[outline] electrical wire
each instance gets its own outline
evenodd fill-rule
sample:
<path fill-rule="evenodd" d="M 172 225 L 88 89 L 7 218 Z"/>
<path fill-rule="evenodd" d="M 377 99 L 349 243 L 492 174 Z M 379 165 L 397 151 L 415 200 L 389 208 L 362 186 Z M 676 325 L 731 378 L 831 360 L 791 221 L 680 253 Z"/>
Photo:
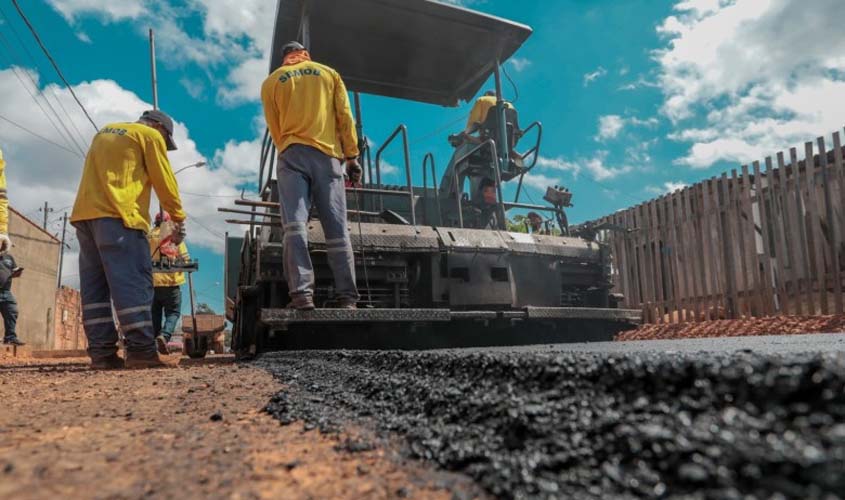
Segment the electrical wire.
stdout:
<path fill-rule="evenodd" d="M 36 30 L 24 13 L 17 0 L 11 0 L 20 16 L 29 29 L 41 49 L 52 65 L 59 77 L 65 85 L 95 130 L 95 132 L 99 132 L 99 128 L 91 117 L 86 109 L 63 74 L 58 65 L 42 41 Z"/>
<path fill-rule="evenodd" d="M 519 99 L 519 93 L 518 88 L 511 77 L 508 72 L 505 64 L 501 66 L 502 71 L 507 79 L 510 83 L 513 88 L 514 92 L 514 98 L 511 102 L 511 104 L 515 105 Z"/>
<path fill-rule="evenodd" d="M 80 158 L 81 159 L 85 158 L 77 152 L 72 150 L 67 147 L 62 145 L 31 130 L 4 116 L 0 115 L 0 119 L 1 119 L 22 130 L 38 138 Z"/>
<path fill-rule="evenodd" d="M 32 77 L 28 72 L 17 65 L 13 59 L 9 56 L 10 68 L 18 81 L 41 111 L 61 139 L 69 146 L 73 146 L 80 147 L 75 143 L 71 139 L 63 134 L 52 115 L 48 112 L 32 90 L 25 82 L 20 73 L 25 73 L 32 81 Z M 0 41 L 5 45 L 5 39 L 0 33 Z M 36 92 L 40 93 L 40 89 L 34 84 Z M 62 123 L 59 118 L 59 123 Z M 46 103 L 50 106 L 49 102 Z"/>
<path fill-rule="evenodd" d="M 17 41 L 23 52 L 27 57 L 33 68 L 38 68 L 38 65 L 34 57 L 25 44 L 2 7 L 0 5 L 0 15 L 5 21 L 10 31 Z M 53 87 L 49 87 L 52 95 L 68 120 L 71 126 L 76 133 L 76 137 L 73 139 L 76 144 L 76 139 L 80 140 L 79 144 L 84 146 L 87 142 L 86 138 L 79 130 L 74 120 L 64 105 Z M 49 105 L 49 100 L 39 88 L 39 92 Z M 38 85 L 33 81 L 34 86 L 38 89 Z M 80 145 L 80 149 L 84 149 Z"/>

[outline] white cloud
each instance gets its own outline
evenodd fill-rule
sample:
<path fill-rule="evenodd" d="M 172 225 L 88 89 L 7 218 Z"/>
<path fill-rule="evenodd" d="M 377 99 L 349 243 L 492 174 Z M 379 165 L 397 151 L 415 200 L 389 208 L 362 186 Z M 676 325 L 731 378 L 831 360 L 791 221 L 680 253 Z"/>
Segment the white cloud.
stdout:
<path fill-rule="evenodd" d="M 581 170 L 581 166 L 574 162 L 570 162 L 562 157 L 550 158 L 541 156 L 538 157 L 537 166 L 538 168 L 554 170 L 572 173 L 573 177 L 577 177 Z"/>
<path fill-rule="evenodd" d="M 537 169 L 544 171 L 548 173 L 555 172 L 570 172 L 573 178 L 577 178 L 582 171 L 588 172 L 593 179 L 600 182 L 613 179 L 621 175 L 629 173 L 633 171 L 633 167 L 628 165 L 618 166 L 611 166 L 607 165 L 606 160 L 608 155 L 607 151 L 598 151 L 590 158 L 580 159 L 576 161 L 571 161 L 562 157 L 550 158 L 542 156 L 538 158 Z"/>
<path fill-rule="evenodd" d="M 633 166 L 625 165 L 618 167 L 614 167 L 606 165 L 607 151 L 599 151 L 594 157 L 586 161 L 584 165 L 585 169 L 589 172 L 596 181 L 601 181 L 614 179 L 620 175 L 629 173 L 633 171 Z"/>
<path fill-rule="evenodd" d="M 197 79 L 190 78 L 186 76 L 179 80 L 179 82 L 192 98 L 196 99 L 200 99 L 204 97 L 205 91 L 205 85 L 201 80 Z"/>
<path fill-rule="evenodd" d="M 608 70 L 600 66 L 594 71 L 583 75 L 583 86 L 586 87 L 598 79 L 606 75 Z"/>
<path fill-rule="evenodd" d="M 665 194 L 669 194 L 682 189 L 688 186 L 686 183 L 678 181 L 668 181 L 659 186 L 655 186 L 651 185 L 646 187 L 645 191 L 649 193 L 657 196 L 661 196 Z"/>
<path fill-rule="evenodd" d="M 22 213 L 36 213 L 46 200 L 60 213 L 71 210 L 84 163 L 82 158 L 0 119 L 0 145 L 6 158 L 10 204 Z M 188 169 L 178 175 L 183 204 L 189 215 L 188 228 L 189 244 L 202 246 L 217 251 L 222 251 L 222 236 L 228 228 L 215 208 L 226 204 L 240 193 L 239 186 L 255 181 L 255 167 L 258 163 L 260 140 L 227 143 L 223 150 L 217 151 L 208 168 Z M 142 112 L 152 106 L 111 80 L 96 80 L 76 84 L 73 88 L 99 127 L 111 122 L 135 121 Z M 48 126 L 45 118 L 15 77 L 11 69 L 0 70 L 0 115 L 58 144 L 63 144 L 64 140 Z M 174 138 L 180 149 L 168 154 L 174 170 L 199 161 L 208 161 L 198 150 L 187 127 L 175 116 Z M 83 137 L 79 140 L 85 152 L 95 131 L 84 118 L 67 90 L 62 87 L 48 85 L 42 89 L 47 97 L 55 94 L 73 118 L 73 123 Z"/>
<path fill-rule="evenodd" d="M 653 117 L 645 120 L 634 117 L 623 117 L 619 115 L 605 115 L 599 117 L 598 130 L 598 135 L 594 138 L 598 141 L 602 141 L 616 138 L 622 131 L 625 126 L 628 125 L 643 127 L 654 127 L 658 124 L 658 120 Z"/>
<path fill-rule="evenodd" d="M 690 150 L 677 163 L 705 169 L 717 161 L 746 161 L 759 158 L 839 128 L 845 112 L 845 57 L 845 37 L 836 35 L 840 32 L 838 17 L 830 14 L 841 8 L 840 0 L 817 0 L 811 9 L 801 0 L 686 0 L 675 5 L 676 14 L 665 19 L 657 31 L 666 39 L 666 47 L 654 53 L 659 69 L 658 82 L 665 96 L 661 112 L 675 122 L 679 130 L 669 138 L 690 143 Z M 834 35 L 819 36 L 820 32 Z"/>
<path fill-rule="evenodd" d="M 602 140 L 613 139 L 620 133 L 624 126 L 624 121 L 622 117 L 618 115 L 607 115 L 599 117 L 599 131 L 596 140 Z"/>
<path fill-rule="evenodd" d="M 155 28 L 157 53 L 162 63 L 176 66 L 195 65 L 203 69 L 209 76 L 209 83 L 219 88 L 218 96 L 223 104 L 235 104 L 258 100 L 261 81 L 268 74 L 273 24 L 275 19 L 276 3 L 262 0 L 190 0 L 190 10 L 171 0 L 155 0 L 147 2 L 135 2 L 100 0 L 47 0 L 51 5 L 73 24 L 84 16 L 93 16 L 106 23 L 124 21 L 131 22 L 139 35 L 146 36 L 148 26 Z M 197 17 L 202 20 L 201 32 L 193 26 Z M 215 74 L 224 74 L 221 81 Z"/>
<path fill-rule="evenodd" d="M 532 172 L 525 175 L 523 179 L 523 184 L 529 187 L 532 187 L 543 192 L 545 192 L 547 188 L 557 185 L 561 185 L 562 183 L 559 177 L 551 177 L 538 173 Z"/>
<path fill-rule="evenodd" d="M 143 2 L 104 0 L 49 0 L 49 3 L 67 19 L 72 22 L 75 18 L 81 14 L 94 14 L 99 16 L 108 21 L 116 21 L 124 19 L 137 19 L 148 12 Z"/>
<path fill-rule="evenodd" d="M 513 57 L 507 61 L 517 72 L 521 72 L 529 67 L 533 64 L 532 61 L 526 58 Z"/>

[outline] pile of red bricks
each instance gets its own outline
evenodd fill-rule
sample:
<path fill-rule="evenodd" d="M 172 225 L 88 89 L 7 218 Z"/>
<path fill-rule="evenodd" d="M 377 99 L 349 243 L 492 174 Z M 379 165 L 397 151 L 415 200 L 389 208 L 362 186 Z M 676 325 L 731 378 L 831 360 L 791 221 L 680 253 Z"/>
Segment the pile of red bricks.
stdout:
<path fill-rule="evenodd" d="M 620 341 L 671 339 L 720 337 L 799 334 L 816 333 L 834 333 L 845 332 L 845 316 L 825 315 L 823 316 L 784 316 L 730 320 L 721 320 L 668 324 L 651 324 L 643 325 L 636 329 L 622 332 L 616 336 L 615 340 Z"/>

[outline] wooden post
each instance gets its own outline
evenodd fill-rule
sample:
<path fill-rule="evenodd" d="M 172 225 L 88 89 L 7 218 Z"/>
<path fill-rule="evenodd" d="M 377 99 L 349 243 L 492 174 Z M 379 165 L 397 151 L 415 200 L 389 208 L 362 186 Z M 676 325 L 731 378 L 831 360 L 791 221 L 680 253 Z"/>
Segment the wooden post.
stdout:
<path fill-rule="evenodd" d="M 701 303 L 703 294 L 704 278 L 703 265 L 703 243 L 700 237 L 700 212 L 696 213 L 692 207 L 698 207 L 695 187 L 686 187 L 683 192 L 686 232 L 685 236 L 686 248 L 686 255 L 690 265 L 691 293 L 693 300 L 693 307 L 694 321 L 700 321 L 702 312 Z"/>
<path fill-rule="evenodd" d="M 811 236 L 811 242 L 813 250 L 815 271 L 815 281 L 819 289 L 819 296 L 821 314 L 828 314 L 828 304 L 826 276 L 824 257 L 824 246 L 820 223 L 820 216 L 817 204 L 817 186 L 813 148 L 813 142 L 806 142 L 805 147 L 805 173 L 807 181 L 807 205 L 809 209 L 809 224 L 808 231 Z"/>
<path fill-rule="evenodd" d="M 719 223 L 722 245 L 722 256 L 724 275 L 726 286 L 726 290 L 728 298 L 726 311 L 728 316 L 732 319 L 737 319 L 739 310 L 738 301 L 735 259 L 733 252 L 735 236 L 732 231 L 732 225 L 730 222 L 730 202 L 727 172 L 721 174 L 721 177 L 717 183 L 719 191 L 718 193 Z"/>
<path fill-rule="evenodd" d="M 777 156 L 778 168 L 780 175 L 779 193 L 782 207 L 782 218 L 784 230 L 784 242 L 786 249 L 785 255 L 788 255 L 788 261 L 790 284 L 790 289 L 794 313 L 800 316 L 803 312 L 803 302 L 799 282 L 800 278 L 798 256 L 798 249 L 799 237 L 792 222 L 795 211 L 789 195 L 787 171 L 783 153 L 779 152 Z M 793 180 L 798 171 L 793 167 L 792 175 Z"/>
<path fill-rule="evenodd" d="M 839 259 L 839 230 L 835 221 L 831 190 L 831 180 L 828 170 L 827 153 L 824 138 L 820 136 L 817 141 L 819 152 L 821 176 L 823 187 L 825 211 L 824 209 L 828 230 L 828 244 L 830 252 L 830 258 L 834 291 L 834 296 L 835 310 L 836 314 L 843 314 L 843 308 L 842 292 Z M 825 272 L 825 277 L 827 280 L 827 272 Z"/>
<path fill-rule="evenodd" d="M 782 224 L 786 217 L 786 212 L 780 200 L 781 187 L 785 181 L 784 177 L 785 173 L 783 169 L 774 170 L 771 157 L 766 157 L 765 162 L 771 202 L 770 220 L 774 244 L 775 261 L 776 289 L 778 297 L 779 312 L 784 315 L 788 314 L 788 292 L 786 284 L 787 280 L 786 270 L 788 265 L 786 235 L 782 228 Z M 780 217 L 777 209 L 781 206 Z"/>
<path fill-rule="evenodd" d="M 756 229 L 753 206 L 751 199 L 751 194 L 753 182 L 747 165 L 742 165 L 742 176 L 745 187 L 742 194 L 741 205 L 744 215 L 743 219 L 745 223 L 743 231 L 747 234 L 745 241 L 746 247 L 743 251 L 751 257 L 751 268 L 753 292 L 749 298 L 753 303 L 758 316 L 763 316 L 765 311 L 764 302 L 764 294 L 759 269 L 759 261 L 757 248 Z"/>
<path fill-rule="evenodd" d="M 740 277 L 738 285 L 741 301 L 738 305 L 738 313 L 742 311 L 742 305 L 743 301 L 747 313 L 747 317 L 752 317 L 752 293 L 748 278 L 749 270 L 753 266 L 756 261 L 756 252 L 752 253 L 747 252 L 749 247 L 745 241 L 753 237 L 753 232 L 746 235 L 746 225 L 741 203 L 743 190 L 738 177 L 736 169 L 732 169 L 728 190 L 730 203 L 730 207 L 735 210 L 735 216 L 727 218 L 736 232 L 740 266 Z M 750 259 L 752 263 L 751 266 L 747 263 Z"/>
<path fill-rule="evenodd" d="M 816 315 L 815 297 L 813 291 L 813 281 L 811 267 L 811 260 L 809 249 L 809 235 L 810 231 L 807 226 L 806 207 L 804 197 L 804 193 L 802 177 L 806 178 L 806 167 L 804 174 L 801 173 L 800 164 L 798 160 L 796 148 L 790 148 L 790 154 L 794 176 L 795 183 L 794 187 L 796 204 L 796 220 L 800 238 L 800 242 L 802 269 L 802 281 L 806 293 L 808 308 L 808 315 Z"/>
<path fill-rule="evenodd" d="M 664 245 L 664 248 L 668 248 L 667 256 L 670 269 L 671 283 L 671 303 L 675 315 L 671 320 L 681 323 L 686 321 L 686 315 L 684 305 L 684 295 L 681 288 L 683 282 L 683 278 L 680 273 L 678 257 L 680 253 L 679 241 L 677 237 L 676 219 L 674 209 L 676 197 L 675 193 L 671 193 L 666 198 L 666 215 L 665 220 L 667 224 L 667 241 Z"/>
<path fill-rule="evenodd" d="M 760 165 L 758 161 L 754 161 L 753 166 L 755 185 L 757 190 L 758 208 L 760 216 L 760 220 L 763 255 L 763 289 L 766 294 L 764 303 L 765 309 L 768 314 L 773 314 L 775 311 L 773 298 L 772 277 L 770 239 L 769 228 L 768 209 L 760 171 Z"/>

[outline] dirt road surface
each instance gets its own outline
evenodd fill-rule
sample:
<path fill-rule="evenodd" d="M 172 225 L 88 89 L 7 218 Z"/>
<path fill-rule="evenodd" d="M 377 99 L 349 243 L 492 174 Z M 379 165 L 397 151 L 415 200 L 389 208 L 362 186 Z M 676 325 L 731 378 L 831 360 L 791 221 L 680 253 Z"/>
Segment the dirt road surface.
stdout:
<path fill-rule="evenodd" d="M 132 499 L 137 498 L 414 498 L 473 498 L 470 481 L 404 460 L 388 447 L 355 447 L 355 430 L 346 435 L 323 435 L 299 423 L 283 426 L 263 411 L 265 404 L 283 387 L 266 372 L 225 359 L 169 370 L 90 372 L 84 360 L 49 361 L 35 360 L 24 362 L 0 358 L 0 499 L 70 498 Z"/>

